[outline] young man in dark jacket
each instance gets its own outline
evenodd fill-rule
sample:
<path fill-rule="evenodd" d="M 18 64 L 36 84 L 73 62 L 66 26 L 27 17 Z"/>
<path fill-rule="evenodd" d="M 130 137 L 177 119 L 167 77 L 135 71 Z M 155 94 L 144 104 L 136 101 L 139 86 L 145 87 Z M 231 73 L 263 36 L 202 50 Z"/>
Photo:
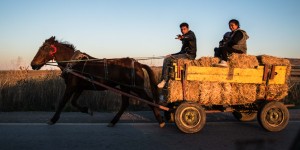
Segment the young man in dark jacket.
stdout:
<path fill-rule="evenodd" d="M 162 74 L 161 81 L 158 85 L 158 88 L 163 88 L 168 80 L 168 70 L 167 66 L 175 60 L 178 59 L 182 58 L 183 59 L 195 59 L 196 57 L 197 48 L 196 45 L 196 37 L 193 31 L 189 30 L 189 25 L 186 23 L 181 23 L 180 26 L 180 30 L 181 28 L 182 35 L 177 35 L 177 39 L 182 41 L 182 47 L 180 51 L 180 52 L 166 56 L 164 60 Z"/>
<path fill-rule="evenodd" d="M 229 21 L 229 27 L 232 32 L 231 31 L 230 39 L 227 44 L 223 47 L 220 47 L 221 55 L 221 62 L 216 66 L 224 67 L 228 67 L 227 60 L 228 62 L 228 55 L 233 53 L 246 54 L 247 52 L 247 46 L 246 41 L 249 37 L 245 31 L 241 29 L 240 30 L 240 25 L 238 20 L 233 19 Z"/>

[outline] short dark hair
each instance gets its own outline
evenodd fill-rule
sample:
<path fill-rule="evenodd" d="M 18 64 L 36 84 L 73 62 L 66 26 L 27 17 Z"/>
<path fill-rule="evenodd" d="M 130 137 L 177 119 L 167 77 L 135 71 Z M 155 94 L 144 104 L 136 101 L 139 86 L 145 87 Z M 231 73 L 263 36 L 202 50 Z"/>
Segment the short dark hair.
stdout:
<path fill-rule="evenodd" d="M 236 24 L 239 28 L 240 26 L 240 25 L 239 21 L 235 19 L 231 19 L 229 22 L 229 24 L 232 23 Z"/>
<path fill-rule="evenodd" d="M 180 24 L 180 28 L 184 27 L 184 26 L 188 28 L 189 28 L 189 27 L 188 23 L 184 22 Z"/>

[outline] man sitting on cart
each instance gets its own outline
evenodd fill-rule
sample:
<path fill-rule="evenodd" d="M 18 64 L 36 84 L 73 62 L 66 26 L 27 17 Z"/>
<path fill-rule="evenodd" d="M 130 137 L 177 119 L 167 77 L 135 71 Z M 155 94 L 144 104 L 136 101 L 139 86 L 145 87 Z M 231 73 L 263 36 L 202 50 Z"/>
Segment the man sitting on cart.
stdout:
<path fill-rule="evenodd" d="M 168 80 L 168 73 L 169 69 L 166 67 L 169 65 L 175 60 L 178 59 L 189 59 L 194 60 L 196 57 L 197 48 L 196 45 L 196 37 L 193 31 L 189 30 L 189 25 L 186 23 L 181 23 L 180 26 L 180 30 L 181 28 L 182 35 L 177 35 L 177 39 L 182 41 L 182 47 L 180 52 L 173 54 L 167 55 L 164 60 L 163 65 L 161 81 L 158 85 L 158 88 L 163 88 Z"/>

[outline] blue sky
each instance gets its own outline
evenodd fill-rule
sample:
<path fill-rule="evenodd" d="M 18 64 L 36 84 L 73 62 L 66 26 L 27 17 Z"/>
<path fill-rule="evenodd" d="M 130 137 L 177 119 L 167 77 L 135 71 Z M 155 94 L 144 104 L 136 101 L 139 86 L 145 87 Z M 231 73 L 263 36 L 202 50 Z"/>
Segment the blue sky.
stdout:
<path fill-rule="evenodd" d="M 250 38 L 248 41 L 248 54 L 256 55 L 265 54 L 281 57 L 287 57 L 300 58 L 299 48 L 300 38 L 300 1 L 296 0 L 238 0 L 212 0 L 208 1 L 192 0 L 186 0 L 182 1 L 176 0 L 153 0 L 149 1 L 133 0 L 52 0 L 0 0 L 0 69 L 11 69 L 16 66 L 16 61 L 19 60 L 23 66 L 28 66 L 30 62 L 45 39 L 53 35 L 58 39 L 63 41 L 67 41 L 75 45 L 77 49 L 99 58 L 136 57 L 162 56 L 179 51 L 182 42 L 174 39 L 176 35 L 180 33 L 179 26 L 180 22 L 186 22 L 190 24 L 190 29 L 196 33 L 198 47 L 197 58 L 204 56 L 213 56 L 213 48 L 217 46 L 222 37 L 225 32 L 229 31 L 227 23 L 230 19 L 234 18 L 240 21 L 242 29 L 246 30 Z"/>

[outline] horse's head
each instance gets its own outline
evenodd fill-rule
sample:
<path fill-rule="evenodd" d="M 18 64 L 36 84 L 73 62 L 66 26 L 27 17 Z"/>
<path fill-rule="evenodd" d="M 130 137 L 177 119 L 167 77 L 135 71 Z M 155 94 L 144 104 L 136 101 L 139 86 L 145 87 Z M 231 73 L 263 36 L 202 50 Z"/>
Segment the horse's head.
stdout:
<path fill-rule="evenodd" d="M 56 41 L 54 36 L 52 36 L 44 42 L 42 46 L 39 49 L 37 53 L 33 59 L 31 63 L 32 69 L 34 70 L 38 70 L 48 62 L 48 61 L 53 60 L 60 61 L 69 60 L 72 56 L 74 53 L 74 46 L 69 44 L 60 43 L 57 41 Z"/>

